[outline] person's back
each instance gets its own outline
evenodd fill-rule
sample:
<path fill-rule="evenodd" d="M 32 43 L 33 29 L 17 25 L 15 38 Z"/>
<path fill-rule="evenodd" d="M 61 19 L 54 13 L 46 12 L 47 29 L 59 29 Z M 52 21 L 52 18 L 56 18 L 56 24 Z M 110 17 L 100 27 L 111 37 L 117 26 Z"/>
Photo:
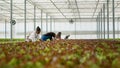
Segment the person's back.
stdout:
<path fill-rule="evenodd" d="M 55 39 L 56 34 L 53 32 L 49 32 L 47 33 L 42 35 L 41 40 L 44 41 L 45 41 L 49 39 L 49 40 L 53 40 L 54 37 Z"/>

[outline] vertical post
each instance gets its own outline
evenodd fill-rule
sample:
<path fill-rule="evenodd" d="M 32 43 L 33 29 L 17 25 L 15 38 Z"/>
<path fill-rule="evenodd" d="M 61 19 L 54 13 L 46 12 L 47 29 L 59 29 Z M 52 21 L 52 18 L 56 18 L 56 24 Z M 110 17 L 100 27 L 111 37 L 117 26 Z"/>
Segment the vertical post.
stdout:
<path fill-rule="evenodd" d="M 99 39 L 101 39 L 101 13 L 99 13 Z"/>
<path fill-rule="evenodd" d="M 43 32 L 42 22 L 43 23 L 42 17 L 43 11 L 41 9 L 41 35 Z"/>
<path fill-rule="evenodd" d="M 98 30 L 97 26 L 98 22 L 97 24 L 97 17 L 96 20 L 96 35 L 98 39 Z"/>
<path fill-rule="evenodd" d="M 24 4 L 24 30 L 25 34 L 24 35 L 24 39 L 26 39 L 26 0 L 23 1 L 25 1 Z"/>
<path fill-rule="evenodd" d="M 54 31 L 52 30 L 52 26 L 53 22 L 52 24 L 53 20 L 52 22 L 53 18 L 51 16 L 51 31 Z"/>
<path fill-rule="evenodd" d="M 50 31 L 52 31 L 52 17 L 50 17 Z"/>
<path fill-rule="evenodd" d="M 113 39 L 115 39 L 115 9 L 114 4 L 114 0 L 112 0 L 112 10 L 113 14 L 112 12 L 113 18 L 112 17 L 113 22 Z"/>
<path fill-rule="evenodd" d="M 99 13 L 99 40 L 101 36 L 100 29 L 100 11 Z"/>
<path fill-rule="evenodd" d="M 6 29 L 7 25 L 7 21 L 5 19 L 5 40 L 7 37 L 7 31 Z"/>
<path fill-rule="evenodd" d="M 76 38 L 76 18 L 75 20 L 75 40 Z"/>
<path fill-rule="evenodd" d="M 48 14 L 46 12 L 46 32 L 48 32 Z"/>
<path fill-rule="evenodd" d="M 105 3 L 103 6 L 103 15 L 104 17 L 103 16 L 104 24 L 104 40 L 105 38 Z"/>
<path fill-rule="evenodd" d="M 52 31 L 54 31 L 54 18 L 52 18 Z"/>
<path fill-rule="evenodd" d="M 101 7 L 101 39 L 103 39 L 103 17 L 102 19 L 103 14 L 102 16 L 103 12 L 102 13 L 103 9 Z"/>
<path fill-rule="evenodd" d="M 101 40 L 102 38 L 102 8 L 101 10 Z"/>
<path fill-rule="evenodd" d="M 99 38 L 99 34 L 98 27 L 98 17 L 97 15 L 96 22 L 96 30 L 97 34 L 96 32 L 97 36 L 97 40 Z"/>
<path fill-rule="evenodd" d="M 99 40 L 99 15 L 97 18 L 97 28 L 98 38 Z"/>
<path fill-rule="evenodd" d="M 54 32 L 54 18 L 53 17 L 53 22 L 52 26 L 53 28 L 52 28 Z"/>
<path fill-rule="evenodd" d="M 117 23 L 117 31 L 118 37 L 116 38 L 119 38 L 119 18 L 118 16 Z"/>
<path fill-rule="evenodd" d="M 109 40 L 109 0 L 107 0 L 107 37 Z"/>
<path fill-rule="evenodd" d="M 51 16 L 49 16 L 49 31 L 51 31 L 51 25 L 50 27 L 51 23 Z"/>
<path fill-rule="evenodd" d="M 11 0 L 10 6 L 11 10 L 10 13 L 11 11 L 10 16 L 10 22 L 12 21 L 13 15 L 13 0 Z M 13 28 L 12 23 L 10 23 L 10 29 L 11 27 L 10 32 L 10 36 L 12 42 L 13 39 Z"/>
<path fill-rule="evenodd" d="M 101 29 L 101 17 L 100 16 L 101 14 L 99 12 L 99 40 L 101 37 L 101 31 L 100 33 Z"/>
<path fill-rule="evenodd" d="M 100 38 L 100 12 L 98 15 L 98 28 L 99 40 Z"/>
<path fill-rule="evenodd" d="M 36 5 L 34 5 L 34 31 L 36 28 Z"/>
<path fill-rule="evenodd" d="M 54 31 L 56 31 L 55 28 L 56 30 L 55 23 L 55 18 L 54 21 Z"/>
<path fill-rule="evenodd" d="M 118 39 L 119 37 L 119 20 L 120 18 L 118 18 Z"/>

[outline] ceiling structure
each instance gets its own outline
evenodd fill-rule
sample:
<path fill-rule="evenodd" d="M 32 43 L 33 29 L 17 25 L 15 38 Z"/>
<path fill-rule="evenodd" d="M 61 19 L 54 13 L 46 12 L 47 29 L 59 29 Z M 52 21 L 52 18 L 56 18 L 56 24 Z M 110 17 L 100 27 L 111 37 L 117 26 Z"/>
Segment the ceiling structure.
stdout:
<path fill-rule="evenodd" d="M 27 12 L 26 10 L 27 16 L 27 20 L 33 20 L 34 18 L 34 10 L 36 7 L 36 20 L 39 20 L 41 16 L 41 11 L 43 11 L 43 16 L 42 16 L 45 21 L 46 19 L 46 14 L 50 17 L 51 17 L 57 21 L 62 22 L 69 21 L 71 19 L 76 20 L 80 22 L 85 22 L 90 21 L 88 22 L 95 21 L 97 17 L 99 12 L 100 12 L 103 7 L 103 4 L 107 5 L 107 0 L 27 0 L 25 1 L 27 1 L 26 7 L 27 9 L 26 8 Z M 13 19 L 22 20 L 24 20 L 24 1 L 26 0 L 18 0 L 13 0 Z M 6 19 L 9 20 L 10 18 L 10 13 L 11 11 L 10 6 L 11 0 L 0 0 L 0 20 Z M 120 17 L 120 0 L 115 0 L 115 18 Z M 109 9 L 110 19 L 112 16 L 112 0 L 108 0 L 110 1 L 109 4 Z M 107 9 L 104 10 L 107 12 Z M 106 15 L 107 17 L 107 14 Z"/>

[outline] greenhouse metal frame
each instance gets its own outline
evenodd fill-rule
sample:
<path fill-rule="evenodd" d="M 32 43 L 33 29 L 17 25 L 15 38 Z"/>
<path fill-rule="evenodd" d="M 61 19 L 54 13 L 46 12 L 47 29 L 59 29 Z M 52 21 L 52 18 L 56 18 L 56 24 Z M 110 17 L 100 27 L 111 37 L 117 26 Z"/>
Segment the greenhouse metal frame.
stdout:
<path fill-rule="evenodd" d="M 53 26 L 51 25 L 56 22 L 61 22 L 59 23 L 65 22 L 69 22 L 70 20 L 74 20 L 74 21 L 79 23 L 82 22 L 96 22 L 96 34 L 98 39 L 109 39 L 109 34 L 112 33 L 113 35 L 113 39 L 117 38 L 115 34 L 119 34 L 120 33 L 118 29 L 118 31 L 116 31 L 115 26 L 117 25 L 114 25 L 118 22 L 119 25 L 120 5 L 120 1 L 118 0 L 0 0 L 0 10 L 1 8 L 0 16 L 1 14 L 0 20 L 5 20 L 5 25 L 7 20 L 9 22 L 13 20 L 21 21 L 21 19 L 24 23 L 24 38 L 26 38 L 26 26 L 27 20 L 33 21 L 34 23 L 34 29 L 35 31 L 36 23 L 40 18 L 41 28 L 41 29 L 45 27 L 42 26 L 44 20 L 46 22 L 46 26 L 48 26 L 48 21 L 50 21 L 50 31 L 54 31 L 52 29 Z M 10 35 L 11 41 L 13 38 L 13 26 L 11 23 L 10 28 Z M 113 28 L 112 32 L 110 32 L 109 27 L 109 22 L 112 22 L 112 26 Z M 5 38 L 6 36 L 6 26 L 5 28 Z M 48 32 L 48 27 L 46 27 L 46 32 Z M 48 17 L 49 15 L 49 19 Z M 118 27 L 119 29 L 119 26 Z"/>

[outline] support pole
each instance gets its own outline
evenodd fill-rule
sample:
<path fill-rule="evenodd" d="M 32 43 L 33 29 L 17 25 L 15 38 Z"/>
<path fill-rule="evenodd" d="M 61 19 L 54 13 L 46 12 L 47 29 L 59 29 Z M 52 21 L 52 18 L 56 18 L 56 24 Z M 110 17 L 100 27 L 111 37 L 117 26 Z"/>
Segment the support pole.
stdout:
<path fill-rule="evenodd" d="M 113 23 L 113 38 L 115 41 L 115 6 L 114 8 L 115 4 L 114 6 L 114 0 L 112 0 L 112 10 L 113 14 L 112 12 L 113 18 L 112 17 Z"/>
<path fill-rule="evenodd" d="M 98 30 L 98 17 L 97 15 L 96 22 L 96 30 L 97 40 L 99 38 L 98 35 L 99 35 Z"/>
<path fill-rule="evenodd" d="M 34 31 L 36 28 L 36 5 L 34 5 Z"/>
<path fill-rule="evenodd" d="M 118 16 L 117 23 L 117 33 L 118 37 L 116 38 L 119 38 L 119 18 Z"/>
<path fill-rule="evenodd" d="M 41 9 L 41 35 L 43 32 L 43 22 L 42 17 L 43 11 Z"/>
<path fill-rule="evenodd" d="M 25 32 L 24 37 L 25 41 L 26 39 L 26 0 L 23 1 L 25 1 L 24 4 L 24 34 Z"/>
<path fill-rule="evenodd" d="M 100 39 L 102 39 L 102 12 L 101 14 L 102 10 L 101 9 L 100 16 Z"/>
<path fill-rule="evenodd" d="M 109 40 L 109 0 L 107 0 L 107 37 Z"/>
<path fill-rule="evenodd" d="M 76 18 L 75 20 L 75 40 L 76 38 Z"/>
<path fill-rule="evenodd" d="M 100 38 L 100 12 L 98 15 L 98 28 L 99 40 Z"/>
<path fill-rule="evenodd" d="M 5 40 L 7 37 L 7 21 L 5 19 Z"/>
<path fill-rule="evenodd" d="M 54 20 L 54 32 L 55 30 L 55 18 Z"/>
<path fill-rule="evenodd" d="M 46 12 L 46 32 L 48 32 L 48 14 Z"/>
<path fill-rule="evenodd" d="M 103 14 L 104 18 L 103 16 L 104 24 L 104 40 L 105 38 L 105 31 L 106 33 L 105 28 L 105 3 L 103 6 Z"/>
<path fill-rule="evenodd" d="M 52 17 L 50 17 L 50 30 L 52 33 Z"/>
<path fill-rule="evenodd" d="M 10 32 L 10 38 L 12 42 L 13 38 L 13 26 L 11 22 L 13 18 L 13 0 L 9 1 L 11 2 L 10 5 L 11 10 L 10 13 L 10 29 L 11 27 Z"/>

